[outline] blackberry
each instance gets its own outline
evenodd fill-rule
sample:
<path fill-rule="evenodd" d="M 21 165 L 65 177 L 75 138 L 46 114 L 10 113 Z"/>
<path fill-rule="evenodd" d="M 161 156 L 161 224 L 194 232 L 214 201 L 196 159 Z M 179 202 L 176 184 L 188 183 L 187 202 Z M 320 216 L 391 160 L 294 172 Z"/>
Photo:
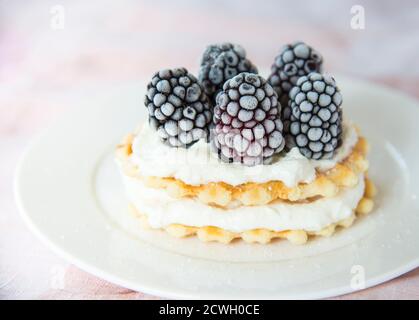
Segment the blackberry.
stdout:
<path fill-rule="evenodd" d="M 342 128 L 342 97 L 339 89 L 336 85 L 334 78 L 327 74 L 311 73 L 309 75 L 299 78 L 296 85 L 291 90 L 289 95 L 290 101 L 291 115 L 289 132 L 287 136 L 287 143 L 289 148 L 296 146 L 305 157 L 313 159 L 328 159 L 332 157 L 334 152 L 341 144 Z"/>
<path fill-rule="evenodd" d="M 242 72 L 258 73 L 257 69 L 246 57 L 246 52 L 241 46 L 228 43 L 212 45 L 207 47 L 203 55 L 198 78 L 205 92 L 210 99 L 215 102 L 217 93 L 221 90 L 225 81 L 233 77 Z"/>
<path fill-rule="evenodd" d="M 282 135 L 283 126 L 280 117 L 280 105 L 277 99 L 277 95 L 270 84 L 260 76 L 252 73 L 242 73 L 225 82 L 223 89 L 217 96 L 217 103 L 214 109 L 214 128 L 212 132 L 212 146 L 224 162 L 239 162 L 249 166 L 270 162 L 274 154 L 278 153 L 284 148 L 285 140 Z"/>
<path fill-rule="evenodd" d="M 295 86 L 299 78 L 312 72 L 322 72 L 322 66 L 323 58 L 317 51 L 303 42 L 294 42 L 296 43 L 286 45 L 282 48 L 274 63 L 271 68 L 271 74 L 268 79 L 269 82 L 277 93 L 281 104 L 283 108 L 282 113 L 282 119 L 284 123 L 284 132 L 288 132 L 289 128 L 289 122 L 291 111 L 288 105 L 289 96 L 289 92 L 293 86 Z"/>
<path fill-rule="evenodd" d="M 147 92 L 144 103 L 148 110 L 149 114 L 149 123 L 157 132 L 162 140 L 169 145 L 173 147 L 188 147 L 202 138 L 209 137 L 209 126 L 212 120 L 212 113 L 209 101 L 202 88 L 195 77 L 184 68 L 166 69 L 155 73 L 147 87 Z"/>

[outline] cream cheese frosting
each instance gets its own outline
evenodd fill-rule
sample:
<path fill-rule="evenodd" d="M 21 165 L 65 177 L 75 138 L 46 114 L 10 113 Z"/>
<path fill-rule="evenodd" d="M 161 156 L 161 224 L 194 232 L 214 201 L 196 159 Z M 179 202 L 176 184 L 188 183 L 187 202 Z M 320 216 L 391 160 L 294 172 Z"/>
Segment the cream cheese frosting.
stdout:
<path fill-rule="evenodd" d="M 332 224 L 347 218 L 352 215 L 354 210 L 363 196 L 365 187 L 364 178 L 361 173 L 358 185 L 352 188 L 342 189 L 336 196 L 329 198 L 322 198 L 308 203 L 291 203 L 278 201 L 262 206 L 242 206 L 238 208 L 228 210 L 206 205 L 192 198 L 177 199 L 171 198 L 163 189 L 155 189 L 144 186 L 141 180 L 124 175 L 124 182 L 129 199 L 139 212 L 147 215 L 151 228 L 162 228 L 174 224 L 180 224 L 199 227 L 206 226 L 213 226 L 234 232 L 241 232 L 254 229 L 262 228 L 276 231 L 293 230 L 318 231 Z"/>
<path fill-rule="evenodd" d="M 357 131 L 351 123 L 345 122 L 343 126 L 343 142 L 331 160 L 312 160 L 305 158 L 296 147 L 274 159 L 272 164 L 249 167 L 236 163 L 223 163 L 210 149 L 210 145 L 202 139 L 187 149 L 170 147 L 162 143 L 155 131 L 146 122 L 135 136 L 132 147 L 133 152 L 129 159 L 139 168 L 142 175 L 161 177 L 173 177 L 191 185 L 199 185 L 214 182 L 223 182 L 233 185 L 237 185 L 249 182 L 262 183 L 274 180 L 281 181 L 288 187 L 293 187 L 299 183 L 310 183 L 316 178 L 316 170 L 324 171 L 331 168 L 346 158 L 351 152 L 358 140 Z"/>

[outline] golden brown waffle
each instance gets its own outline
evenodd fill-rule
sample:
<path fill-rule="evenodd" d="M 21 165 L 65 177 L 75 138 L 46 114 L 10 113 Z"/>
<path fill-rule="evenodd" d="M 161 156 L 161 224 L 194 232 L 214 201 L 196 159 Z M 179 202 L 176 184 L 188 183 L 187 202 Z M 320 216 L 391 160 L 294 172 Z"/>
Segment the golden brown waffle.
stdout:
<path fill-rule="evenodd" d="M 153 188 L 165 189 L 173 198 L 194 197 L 206 204 L 215 205 L 223 208 L 241 205 L 251 206 L 252 205 L 264 205 L 278 199 L 293 201 L 303 200 L 315 197 L 331 197 L 337 194 L 340 188 L 347 187 L 354 187 L 358 182 L 359 173 L 365 173 L 368 168 L 368 162 L 365 157 L 368 151 L 368 144 L 365 138 L 360 137 L 356 145 L 349 156 L 345 160 L 326 172 L 318 172 L 315 180 L 310 183 L 301 183 L 294 187 L 290 188 L 280 181 L 272 181 L 264 183 L 247 183 L 235 186 L 222 182 L 218 182 L 201 185 L 190 185 L 172 177 L 152 177 L 143 175 L 139 170 L 128 158 L 132 153 L 132 142 L 134 138 L 134 134 L 128 134 L 117 148 L 116 154 L 121 163 L 124 174 L 136 178 L 141 179 L 146 186 Z"/>
<path fill-rule="evenodd" d="M 180 238 L 196 235 L 201 241 L 208 242 L 213 241 L 227 244 L 236 239 L 241 239 L 249 243 L 255 243 L 266 244 L 277 238 L 286 239 L 294 244 L 305 244 L 310 237 L 315 236 L 321 236 L 330 237 L 340 227 L 347 228 L 351 226 L 355 220 L 357 216 L 368 214 L 373 209 L 374 203 L 372 199 L 376 192 L 375 185 L 367 178 L 365 179 L 366 185 L 364 194 L 353 214 L 349 217 L 334 224 L 332 224 L 319 231 L 315 232 L 300 230 L 291 230 L 278 232 L 266 229 L 256 229 L 238 233 L 232 232 L 216 227 L 211 226 L 201 227 L 195 227 L 177 224 L 170 225 L 164 228 L 166 232 L 175 237 Z M 146 215 L 140 213 L 133 205 L 129 205 L 130 212 L 135 216 L 141 219 L 142 225 L 147 228 L 149 226 Z"/>

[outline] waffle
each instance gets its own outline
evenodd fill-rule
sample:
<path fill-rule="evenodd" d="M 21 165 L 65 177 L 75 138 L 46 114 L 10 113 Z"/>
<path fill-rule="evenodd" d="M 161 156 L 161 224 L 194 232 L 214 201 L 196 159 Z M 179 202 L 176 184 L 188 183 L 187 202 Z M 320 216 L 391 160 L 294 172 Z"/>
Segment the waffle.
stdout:
<path fill-rule="evenodd" d="M 317 172 L 315 181 L 308 183 L 301 183 L 294 187 L 287 187 L 282 181 L 271 181 L 264 183 L 247 183 L 235 186 L 222 182 L 217 182 L 200 185 L 191 185 L 172 177 L 153 177 L 143 175 L 139 170 L 139 168 L 132 163 L 129 158 L 132 153 L 132 143 L 134 138 L 134 134 L 128 134 L 117 148 L 116 153 L 121 165 L 124 174 L 141 180 L 147 187 L 165 189 L 173 198 L 193 197 L 206 204 L 218 206 L 224 208 L 243 205 L 247 206 L 264 205 L 279 199 L 293 201 L 299 201 L 317 197 L 332 197 L 338 193 L 340 189 L 345 187 L 349 188 L 357 185 L 359 173 L 365 173 L 368 169 L 368 162 L 365 158 L 369 148 L 366 139 L 362 137 L 359 138 L 357 143 L 348 157 L 343 161 L 335 166 L 331 169 L 324 172 Z"/>
<path fill-rule="evenodd" d="M 166 232 L 175 237 L 180 238 L 196 235 L 201 241 L 208 242 L 212 241 L 227 244 L 236 239 L 241 239 L 248 243 L 255 243 L 266 244 L 276 239 L 286 239 L 294 244 L 305 244 L 310 237 L 319 236 L 329 237 L 335 233 L 340 228 L 347 228 L 351 226 L 357 217 L 367 214 L 373 209 L 374 203 L 372 199 L 376 192 L 374 184 L 367 178 L 365 178 L 365 189 L 363 198 L 359 202 L 356 208 L 351 216 L 336 223 L 330 225 L 320 231 L 290 230 L 278 232 L 266 229 L 256 229 L 238 233 L 233 232 L 213 226 L 195 227 L 177 224 L 172 224 L 164 228 Z M 130 213 L 141 220 L 143 227 L 150 228 L 147 219 L 147 215 L 139 212 L 132 204 L 129 207 Z"/>

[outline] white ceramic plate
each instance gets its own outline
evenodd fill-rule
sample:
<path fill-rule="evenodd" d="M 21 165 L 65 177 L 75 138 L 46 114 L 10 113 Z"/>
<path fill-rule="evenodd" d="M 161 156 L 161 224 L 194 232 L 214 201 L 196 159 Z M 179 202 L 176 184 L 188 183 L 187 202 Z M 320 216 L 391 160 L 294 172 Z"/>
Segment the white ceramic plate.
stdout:
<path fill-rule="evenodd" d="M 79 267 L 95 275 L 128 288 L 160 296 L 174 298 L 242 298 L 246 299 L 297 298 L 320 298 L 344 294 L 359 288 L 353 285 L 365 275 L 365 286 L 369 287 L 388 280 L 419 266 L 419 182 L 419 144 L 417 122 L 419 118 L 419 105 L 408 97 L 385 88 L 353 79 L 337 77 L 344 97 L 344 115 L 357 123 L 372 145 L 370 175 L 380 189 L 376 201 L 376 209 L 367 217 L 358 220 L 353 227 L 342 231 L 330 238 L 315 239 L 304 246 L 294 246 L 285 241 L 278 241 L 266 246 L 238 242 L 228 246 L 213 243 L 205 244 L 196 239 L 175 239 L 159 231 L 141 231 L 136 220 L 130 220 L 122 187 L 112 156 L 114 147 L 124 134 L 132 130 L 146 115 L 142 102 L 142 85 L 128 85 L 103 94 L 101 98 L 88 100 L 64 117 L 37 140 L 28 151 L 18 167 L 15 186 L 17 202 L 28 225 L 54 250 Z"/>

